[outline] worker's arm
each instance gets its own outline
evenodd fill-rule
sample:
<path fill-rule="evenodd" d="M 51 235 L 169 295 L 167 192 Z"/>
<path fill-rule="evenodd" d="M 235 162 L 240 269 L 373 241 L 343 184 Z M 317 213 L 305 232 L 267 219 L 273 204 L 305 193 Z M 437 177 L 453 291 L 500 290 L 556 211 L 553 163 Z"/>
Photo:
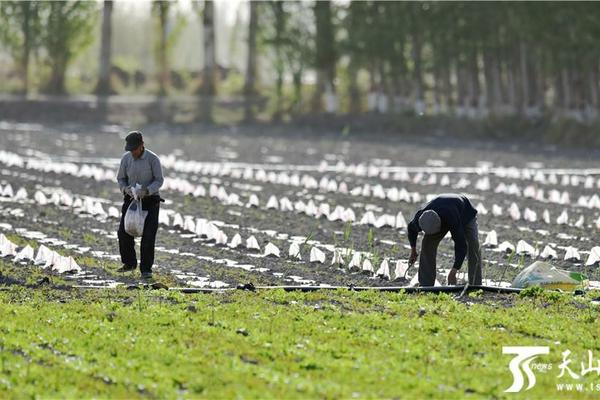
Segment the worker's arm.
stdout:
<path fill-rule="evenodd" d="M 128 186 L 128 179 L 126 173 L 126 164 L 125 157 L 122 157 L 120 164 L 120 165 L 117 176 L 117 182 L 119 186 L 120 191 L 124 194 L 125 194 L 125 190 Z"/>
<path fill-rule="evenodd" d="M 457 270 L 460 269 L 467 253 L 467 247 L 466 236 L 464 230 L 464 228 L 461 223 L 457 220 L 457 224 L 450 229 L 453 241 L 454 241 L 455 257 L 453 268 Z"/>
<path fill-rule="evenodd" d="M 154 158 L 151 162 L 152 173 L 154 178 L 152 182 L 148 185 L 147 189 L 150 196 L 157 193 L 163 184 L 164 180 L 162 171 L 162 167 L 159 158 Z"/>
<path fill-rule="evenodd" d="M 457 283 L 457 269 L 452 268 L 449 272 L 447 278 L 447 284 L 450 285 L 456 285 Z"/>
<path fill-rule="evenodd" d="M 450 231 L 454 242 L 455 252 L 455 259 L 454 264 L 452 268 L 449 272 L 447 278 L 447 285 L 457 285 L 457 272 L 461 267 L 467 252 L 466 236 L 462 225 L 456 226 Z"/>
<path fill-rule="evenodd" d="M 408 239 L 411 247 L 411 253 L 409 257 L 409 265 L 413 265 L 417 258 L 418 254 L 416 249 L 416 245 L 418 234 L 421 230 L 418 224 L 418 218 L 420 217 L 421 211 L 418 211 L 414 217 L 408 225 L 407 230 Z"/>

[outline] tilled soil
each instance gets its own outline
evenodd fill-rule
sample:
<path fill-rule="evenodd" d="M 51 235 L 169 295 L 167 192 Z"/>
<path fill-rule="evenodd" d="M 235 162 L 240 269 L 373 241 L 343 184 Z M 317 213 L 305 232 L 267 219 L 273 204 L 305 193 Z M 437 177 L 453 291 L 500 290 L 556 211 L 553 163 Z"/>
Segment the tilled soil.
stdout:
<path fill-rule="evenodd" d="M 499 242 L 508 241 L 514 245 L 522 239 L 540 250 L 549 243 L 557 249 L 559 259 L 550 261 L 558 267 L 585 273 L 593 281 L 600 280 L 597 266 L 586 267 L 587 251 L 599 244 L 597 222 L 600 210 L 576 205 L 578 197 L 599 194 L 600 176 L 584 170 L 598 168 L 597 158 L 591 153 L 567 151 L 561 149 L 505 146 L 501 143 L 451 141 L 437 137 L 406 140 L 401 137 L 349 138 L 331 133 L 322 135 L 293 132 L 259 132 L 256 127 L 228 129 L 216 128 L 184 132 L 181 127 L 153 126 L 144 130 L 147 147 L 160 155 L 173 155 L 179 159 L 254 167 L 277 172 L 283 169 L 290 174 L 309 175 L 319 181 L 324 177 L 346 183 L 349 189 L 367 184 L 401 188 L 421 194 L 423 203 L 427 195 L 452 191 L 465 192 L 475 204 L 482 203 L 491 213 L 478 215 L 481 244 L 489 230 L 496 230 Z M 171 190 L 162 190 L 160 195 L 168 201 L 161 208 L 185 215 L 221 222 L 220 228 L 230 239 L 238 232 L 244 240 L 253 234 L 262 248 L 270 241 L 281 249 L 281 258 L 267 257 L 242 247 L 235 249 L 217 245 L 181 229 L 162 225 L 158 233 L 155 271 L 170 285 L 185 286 L 200 281 L 231 286 L 249 282 L 258 285 L 319 284 L 323 285 L 390 286 L 406 285 L 417 269 L 409 270 L 406 277 L 393 281 L 331 265 L 331 253 L 327 251 L 326 264 L 308 262 L 310 247 L 327 245 L 372 253 L 375 271 L 383 258 L 389 258 L 392 270 L 396 260 L 406 260 L 409 252 L 405 229 L 351 224 L 263 207 L 271 196 L 289 198 L 291 202 L 313 200 L 315 204 L 328 203 L 332 210 L 338 205 L 354 209 L 358 222 L 368 209 L 377 215 L 402 213 L 408 223 L 421 202 L 396 201 L 226 176 L 210 176 L 164 168 L 165 177 L 185 179 L 208 188 L 211 183 L 239 196 L 244 205 L 252 193 L 261 200 L 258 208 L 224 204 L 210 196 L 196 197 Z M 50 204 L 42 206 L 31 200 L 36 190 L 48 191 L 59 188 L 76 196 L 89 196 L 102 201 L 105 211 L 111 206 L 120 208 L 122 199 L 115 181 L 102 181 L 60 173 L 45 172 L 4 164 L 0 168 L 0 184 L 27 189 L 29 201 L 16 201 L 6 198 L 0 204 L 2 215 L 0 232 L 28 236 L 26 232 L 38 232 L 67 243 L 55 249 L 74 255 L 86 274 L 72 280 L 80 285 L 107 280 L 129 284 L 137 282 L 137 274 L 116 274 L 119 262 L 116 234 L 118 219 L 80 214 L 69 207 Z M 32 159 L 101 166 L 116 171 L 123 149 L 123 138 L 129 127 L 67 124 L 51 126 L 3 123 L 0 127 L 0 149 Z M 490 190 L 478 190 L 474 183 L 483 175 L 465 172 L 459 168 L 475 168 L 480 166 L 497 167 L 571 169 L 570 176 L 593 176 L 597 183 L 586 189 L 583 184 L 562 186 L 560 173 L 556 185 L 487 174 Z M 484 278 L 510 283 L 522 267 L 534 261 L 530 256 L 509 257 L 495 248 L 483 248 Z M 339 162 L 381 167 L 423 167 L 422 180 L 414 182 L 418 172 L 410 172 L 410 181 L 397 181 L 391 176 L 360 176 L 342 171 L 324 171 L 323 165 L 334 166 Z M 569 192 L 570 205 L 558 204 L 493 191 L 501 183 Z M 507 215 L 493 216 L 490 210 L 495 203 L 506 211 L 513 202 L 523 211 L 528 207 L 538 214 L 537 222 L 515 221 Z M 444 284 L 445 276 L 441 270 L 452 267 L 454 242 L 446 237 L 438 250 L 438 280 Z M 287 257 L 290 240 L 304 238 L 300 261 Z M 563 247 L 577 247 L 581 253 L 581 261 L 565 261 Z M 569 224 L 559 225 L 554 221 L 564 209 L 569 213 Z M 540 220 L 544 209 L 549 211 L 553 223 L 547 224 Z M 438 184 L 443 174 L 451 178 L 449 187 Z M 463 178 L 470 181 L 465 187 L 453 188 Z M 581 216 L 585 217 L 583 226 L 578 227 L 573 224 Z M 438 177 L 435 184 L 426 183 L 433 173 Z"/>

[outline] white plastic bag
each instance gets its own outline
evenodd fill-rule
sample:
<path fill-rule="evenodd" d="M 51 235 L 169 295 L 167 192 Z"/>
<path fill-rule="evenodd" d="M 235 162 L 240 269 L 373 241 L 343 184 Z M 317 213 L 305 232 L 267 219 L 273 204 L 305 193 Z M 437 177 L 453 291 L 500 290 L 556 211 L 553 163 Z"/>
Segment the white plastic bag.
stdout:
<path fill-rule="evenodd" d="M 570 291 L 580 288 L 586 288 L 589 282 L 586 276 L 580 273 L 559 269 L 546 262 L 541 261 L 537 261 L 532 264 L 520 272 L 515 278 L 511 287 L 524 288 L 531 286 L 540 286 L 549 289 L 558 289 Z"/>
<path fill-rule="evenodd" d="M 148 211 L 142 210 L 141 199 L 138 199 L 137 193 L 138 189 L 137 187 L 133 189 L 134 198 L 130 204 L 126 213 L 124 221 L 124 228 L 126 232 L 130 235 L 134 237 L 141 237 L 143 234 L 145 221 Z"/>

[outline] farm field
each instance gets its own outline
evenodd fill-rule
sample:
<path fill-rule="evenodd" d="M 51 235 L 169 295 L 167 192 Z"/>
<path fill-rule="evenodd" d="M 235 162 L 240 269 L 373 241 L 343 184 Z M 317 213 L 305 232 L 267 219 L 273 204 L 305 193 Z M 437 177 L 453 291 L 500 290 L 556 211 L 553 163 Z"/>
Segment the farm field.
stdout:
<path fill-rule="evenodd" d="M 275 137 L 222 132 L 172 135 L 147 132 L 147 146 L 161 156 L 166 178 L 161 194 L 166 200 L 161 209 L 161 228 L 157 240 L 156 271 L 173 286 L 230 287 L 250 282 L 256 285 L 309 284 L 313 285 L 400 286 L 409 284 L 416 270 L 407 271 L 408 244 L 405 226 L 419 206 L 433 195 L 446 192 L 465 192 L 477 209 L 483 254 L 486 284 L 508 286 L 522 266 L 544 257 L 558 267 L 587 274 L 593 287 L 600 279 L 591 251 L 598 246 L 597 237 L 600 227 L 600 171 L 593 155 L 575 158 L 544 151 L 530 152 L 452 145 L 438 149 L 434 143 L 414 143 L 390 140 L 377 142 L 350 141 L 339 137 Z M 42 245 L 74 259 L 80 269 L 70 278 L 79 285 L 115 285 L 131 283 L 137 277 L 117 275 L 114 271 L 120 266 L 115 238 L 122 201 L 115 178 L 126 129 L 119 127 L 52 127 L 4 124 L 0 133 L 0 164 L 3 220 L 0 229 L 9 239 L 37 250 Z M 438 282 L 444 283 L 444 269 L 451 266 L 454 245 L 448 236 L 440 245 Z"/>
<path fill-rule="evenodd" d="M 370 140 L 330 133 L 260 131 L 259 127 L 183 132 L 178 127 L 158 126 L 143 130 L 146 146 L 161 157 L 165 178 L 154 269 L 156 282 L 171 288 L 224 289 L 213 294 L 186 294 L 163 290 L 136 290 L 140 272 L 121 274 L 116 234 L 122 201 L 115 178 L 128 127 L 74 124 L 50 125 L 1 122 L 0 129 L 0 307 L 2 318 L 0 393 L 4 397 L 34 396 L 42 385 L 46 397 L 345 397 L 501 397 L 511 382 L 507 356 L 502 356 L 502 346 L 552 346 L 551 363 L 558 365 L 565 348 L 583 358 L 588 350 L 600 353 L 597 337 L 598 291 L 579 296 L 532 290 L 517 295 L 474 292 L 436 295 L 327 290 L 311 293 L 277 291 L 226 291 L 239 285 L 349 287 L 414 286 L 417 267 L 408 268 L 409 247 L 405 227 L 419 206 L 437 193 L 464 192 L 477 208 L 485 285 L 507 287 L 524 267 L 542 258 L 557 267 L 587 275 L 591 289 L 599 289 L 600 167 L 593 152 L 436 138 L 381 137 Z M 453 257 L 453 241 L 444 238 L 438 252 L 438 285 L 444 285 Z M 554 376 L 538 373 L 538 385 L 523 396 L 557 395 Z M 577 396 L 593 396 L 589 390 Z"/>
<path fill-rule="evenodd" d="M 0 400 L 43 399 L 600 399 L 600 18 L 600 2 L 478 2 L 186 0 L 0 1 Z"/>

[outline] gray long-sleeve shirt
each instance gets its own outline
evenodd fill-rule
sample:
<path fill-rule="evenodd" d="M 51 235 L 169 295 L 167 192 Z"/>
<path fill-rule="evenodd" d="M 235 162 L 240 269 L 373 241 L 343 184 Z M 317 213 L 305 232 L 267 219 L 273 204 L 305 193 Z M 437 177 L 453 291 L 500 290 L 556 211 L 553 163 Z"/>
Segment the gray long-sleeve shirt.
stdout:
<path fill-rule="evenodd" d="M 148 149 L 145 149 L 138 159 L 134 159 L 131 152 L 126 152 L 122 157 L 117 177 L 117 182 L 122 193 L 126 187 L 134 186 L 139 183 L 142 187 L 148 190 L 149 195 L 158 195 L 161 187 L 164 181 L 160 160 L 158 156 Z"/>

